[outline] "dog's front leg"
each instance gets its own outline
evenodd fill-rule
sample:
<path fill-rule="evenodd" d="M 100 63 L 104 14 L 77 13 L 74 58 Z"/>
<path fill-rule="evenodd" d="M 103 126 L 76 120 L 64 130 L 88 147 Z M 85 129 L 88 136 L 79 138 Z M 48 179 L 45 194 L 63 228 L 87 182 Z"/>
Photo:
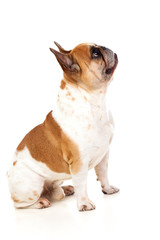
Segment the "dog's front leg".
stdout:
<path fill-rule="evenodd" d="M 86 211 L 95 209 L 95 205 L 93 204 L 91 200 L 89 200 L 87 192 L 87 181 L 88 169 L 88 165 L 86 164 L 81 167 L 81 169 L 78 173 L 74 174 L 72 172 L 72 168 L 70 169 L 71 171 L 72 179 L 74 187 L 77 200 L 77 206 L 79 211 Z"/>
<path fill-rule="evenodd" d="M 106 194 L 113 194 L 118 192 L 119 190 L 119 189 L 115 187 L 110 185 L 109 183 L 108 176 L 108 165 L 109 151 L 104 157 L 100 163 L 95 167 L 95 171 L 98 178 L 97 180 L 99 180 L 101 184 L 102 190 L 103 193 Z"/>

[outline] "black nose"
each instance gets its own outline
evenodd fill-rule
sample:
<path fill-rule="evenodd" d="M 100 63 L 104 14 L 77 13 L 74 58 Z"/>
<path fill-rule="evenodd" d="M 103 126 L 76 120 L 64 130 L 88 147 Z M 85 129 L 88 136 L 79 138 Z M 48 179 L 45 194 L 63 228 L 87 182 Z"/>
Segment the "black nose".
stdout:
<path fill-rule="evenodd" d="M 107 48 L 103 46 L 101 46 L 102 51 L 103 50 L 106 50 Z"/>

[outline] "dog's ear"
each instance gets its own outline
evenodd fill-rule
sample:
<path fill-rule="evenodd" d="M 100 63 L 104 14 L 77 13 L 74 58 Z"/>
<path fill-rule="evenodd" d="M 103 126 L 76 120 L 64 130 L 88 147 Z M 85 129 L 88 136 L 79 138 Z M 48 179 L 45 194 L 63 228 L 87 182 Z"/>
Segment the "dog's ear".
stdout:
<path fill-rule="evenodd" d="M 55 44 L 58 48 L 61 53 L 68 54 L 72 51 L 70 50 L 65 50 L 60 44 L 55 41 L 54 42 Z"/>
<path fill-rule="evenodd" d="M 69 54 L 65 54 L 57 51 L 51 48 L 50 49 L 50 50 L 56 57 L 59 63 L 64 71 L 66 70 L 70 72 L 77 72 L 77 74 L 80 70 L 80 68 L 78 64 L 74 62 L 72 56 Z"/>

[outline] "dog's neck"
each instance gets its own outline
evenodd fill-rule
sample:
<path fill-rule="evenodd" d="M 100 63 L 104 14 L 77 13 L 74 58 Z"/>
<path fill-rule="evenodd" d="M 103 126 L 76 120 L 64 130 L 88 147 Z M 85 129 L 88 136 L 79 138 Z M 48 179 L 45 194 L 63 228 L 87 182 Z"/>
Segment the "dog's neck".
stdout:
<path fill-rule="evenodd" d="M 104 110 L 105 104 L 105 99 L 107 88 L 103 87 L 95 90 L 89 91 L 81 86 L 69 82 L 64 79 L 66 78 L 64 78 L 61 83 L 61 86 L 59 91 L 57 104 L 61 102 L 62 104 L 67 105 L 71 100 L 73 103 L 74 104 L 75 101 L 75 106 L 78 102 L 79 106 L 85 107 L 85 104 L 87 104 L 93 107 L 103 108 Z"/>
<path fill-rule="evenodd" d="M 73 133 L 73 138 L 75 138 L 78 130 L 78 135 L 81 141 L 84 137 L 85 132 L 84 129 L 88 129 L 88 126 L 93 125 L 97 128 L 101 128 L 109 120 L 108 116 L 108 112 L 106 107 L 106 103 L 105 99 L 106 91 L 105 89 L 100 89 L 93 91 L 86 91 L 85 89 L 73 84 L 67 82 L 63 79 L 61 83 L 61 86 L 59 90 L 57 102 L 54 109 L 53 108 L 52 114 L 55 120 L 62 126 L 64 131 L 69 134 Z M 73 127 L 73 132 L 72 130 Z"/>

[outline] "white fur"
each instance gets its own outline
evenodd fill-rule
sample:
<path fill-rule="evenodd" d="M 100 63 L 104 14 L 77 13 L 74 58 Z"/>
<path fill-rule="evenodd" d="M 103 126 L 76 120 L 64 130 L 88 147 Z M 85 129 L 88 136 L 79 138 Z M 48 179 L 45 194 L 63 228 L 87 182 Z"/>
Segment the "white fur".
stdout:
<path fill-rule="evenodd" d="M 109 183 L 108 176 L 108 165 L 109 151 L 104 157 L 102 160 L 95 168 L 96 173 L 99 181 L 100 181 L 102 189 L 103 192 L 107 194 L 111 194 L 115 193 L 119 191 L 119 189 L 115 187 L 110 185 Z"/>
<path fill-rule="evenodd" d="M 113 118 L 109 117 L 106 110 L 105 101 L 105 89 L 99 89 L 95 91 L 89 92 L 79 87 L 68 84 L 66 88 L 60 90 L 56 108 L 52 113 L 54 118 L 60 126 L 65 133 L 76 143 L 79 149 L 82 163 L 82 168 L 80 172 L 76 174 L 72 174 L 72 178 L 76 193 L 77 197 L 77 204 L 79 210 L 83 210 L 84 206 L 86 206 L 88 210 L 95 208 L 94 204 L 90 201 L 87 195 L 86 185 L 87 179 L 87 174 L 88 170 L 94 167 L 101 162 L 104 157 L 109 151 L 109 144 L 111 140 L 113 133 L 113 124 L 112 126 Z"/>
<path fill-rule="evenodd" d="M 106 110 L 105 97 L 105 92 L 101 90 L 97 90 L 93 92 L 88 92 L 82 89 L 68 84 L 66 89 L 60 89 L 59 96 L 56 107 L 52 113 L 53 116 L 62 129 L 78 146 L 80 153 L 82 162 L 84 162 L 88 159 L 89 168 L 92 168 L 98 164 L 102 159 L 109 149 L 109 142 L 112 137 L 113 133 L 113 126 L 108 115 Z"/>
<path fill-rule="evenodd" d="M 25 207 L 31 205 L 37 201 L 41 195 L 44 185 L 45 181 L 48 181 L 60 183 L 64 180 L 72 178 L 71 177 L 71 175 L 63 173 L 58 173 L 54 172 L 47 167 L 44 163 L 37 161 L 32 157 L 27 147 L 26 146 L 23 150 L 18 152 L 16 151 L 13 157 L 13 163 L 15 163 L 15 165 L 12 164 L 9 169 L 8 174 L 9 189 L 10 189 L 11 196 L 12 196 L 22 202 L 20 202 L 14 203 L 16 208 L 17 207 Z M 33 193 L 37 191 L 37 196 Z M 30 197 L 33 200 L 29 200 Z"/>

